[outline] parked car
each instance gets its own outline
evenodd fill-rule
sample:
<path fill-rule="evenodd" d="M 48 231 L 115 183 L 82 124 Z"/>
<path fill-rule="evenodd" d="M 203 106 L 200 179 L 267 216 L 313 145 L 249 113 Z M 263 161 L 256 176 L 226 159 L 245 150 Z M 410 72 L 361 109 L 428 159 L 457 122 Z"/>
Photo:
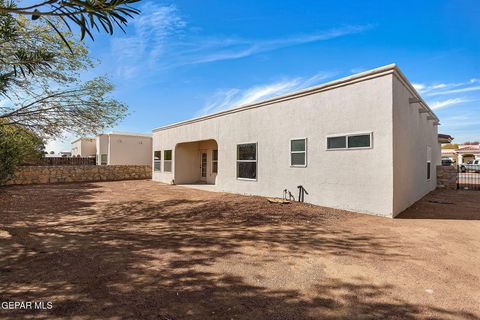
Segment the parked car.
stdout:
<path fill-rule="evenodd" d="M 442 159 L 442 166 L 449 166 L 453 165 L 453 163 L 452 159 L 447 158 L 443 158 L 445 159 Z"/>
<path fill-rule="evenodd" d="M 473 171 L 477 173 L 480 173 L 480 160 L 471 160 L 466 164 L 462 164 L 460 167 L 461 172 L 464 172 Z"/>

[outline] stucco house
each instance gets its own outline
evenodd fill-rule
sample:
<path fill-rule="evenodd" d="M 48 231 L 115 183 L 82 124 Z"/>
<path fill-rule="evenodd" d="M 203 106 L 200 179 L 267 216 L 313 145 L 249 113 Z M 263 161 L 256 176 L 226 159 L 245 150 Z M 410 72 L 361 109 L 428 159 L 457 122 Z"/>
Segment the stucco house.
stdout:
<path fill-rule="evenodd" d="M 96 137 L 96 153 L 97 165 L 150 165 L 152 162 L 152 136 L 149 134 L 143 134 L 120 132 L 111 132 L 113 133 L 101 134 Z"/>
<path fill-rule="evenodd" d="M 447 158 L 452 160 L 458 164 L 468 163 L 470 161 L 480 159 L 480 145 L 472 144 L 459 144 L 457 149 L 451 148 L 442 148 L 441 152 L 442 158 Z"/>
<path fill-rule="evenodd" d="M 80 156 L 81 157 L 95 157 L 96 155 L 96 142 L 95 138 L 88 138 L 82 137 L 84 138 L 79 138 L 71 142 L 71 156 L 74 157 Z"/>
<path fill-rule="evenodd" d="M 281 197 L 285 189 L 298 196 L 298 186 L 303 186 L 307 192 L 305 201 L 313 204 L 390 217 L 394 217 L 436 187 L 436 165 L 440 164 L 440 148 L 437 129 L 440 121 L 397 66 L 392 64 L 303 90 L 162 127 L 153 130 L 153 180 L 166 183 L 187 184 L 198 184 L 211 190 L 267 196 Z"/>

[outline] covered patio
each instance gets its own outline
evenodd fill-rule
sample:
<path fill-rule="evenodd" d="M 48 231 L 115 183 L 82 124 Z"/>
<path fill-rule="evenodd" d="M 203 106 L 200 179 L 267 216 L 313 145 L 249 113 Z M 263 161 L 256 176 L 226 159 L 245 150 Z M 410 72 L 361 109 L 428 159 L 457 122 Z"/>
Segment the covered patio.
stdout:
<path fill-rule="evenodd" d="M 198 185 L 215 185 L 218 169 L 218 143 L 213 139 L 180 143 L 175 146 L 175 167 L 174 165 L 175 181 L 176 184 L 189 185 L 193 184 Z"/>

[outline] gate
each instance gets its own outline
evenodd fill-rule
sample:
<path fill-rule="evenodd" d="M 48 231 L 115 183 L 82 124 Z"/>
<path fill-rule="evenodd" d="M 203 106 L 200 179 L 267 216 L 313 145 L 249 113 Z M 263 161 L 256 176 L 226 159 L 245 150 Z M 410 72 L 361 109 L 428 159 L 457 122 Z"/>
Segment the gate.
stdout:
<path fill-rule="evenodd" d="M 462 164 L 457 167 L 457 189 L 464 190 L 480 190 L 480 164 Z"/>

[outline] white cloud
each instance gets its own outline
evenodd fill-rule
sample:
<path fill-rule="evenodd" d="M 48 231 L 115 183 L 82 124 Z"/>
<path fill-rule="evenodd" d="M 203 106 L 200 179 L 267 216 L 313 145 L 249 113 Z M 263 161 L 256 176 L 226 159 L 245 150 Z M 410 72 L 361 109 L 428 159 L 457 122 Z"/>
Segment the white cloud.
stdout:
<path fill-rule="evenodd" d="M 282 48 L 322 41 L 363 32 L 373 27 L 372 25 L 356 25 L 340 27 L 302 35 L 286 35 L 280 38 L 266 39 L 248 39 L 218 35 L 199 35 L 199 31 L 195 31 L 195 27 L 187 27 L 187 23 L 183 18 L 175 5 L 166 5 L 152 1 L 144 3 L 140 8 L 142 13 L 132 21 L 131 26 L 127 29 L 129 36 L 111 37 L 111 53 L 118 65 L 116 72 L 118 76 L 126 78 L 134 77 L 144 71 L 160 70 L 185 65 L 208 63 L 242 58 Z"/>
<path fill-rule="evenodd" d="M 426 85 L 424 84 L 417 83 L 413 83 L 412 86 L 419 92 L 420 92 L 426 88 Z"/>
<path fill-rule="evenodd" d="M 264 52 L 272 51 L 277 49 L 289 47 L 313 42 L 324 41 L 340 37 L 363 32 L 371 28 L 371 25 L 362 25 L 358 26 L 350 26 L 332 29 L 316 33 L 305 35 L 289 36 L 276 39 L 258 39 L 254 40 L 250 39 L 220 38 L 216 38 L 205 41 L 202 39 L 198 39 L 185 45 L 184 50 L 177 51 L 177 64 L 194 64 L 236 59 L 242 58 Z"/>
<path fill-rule="evenodd" d="M 163 5 L 153 2 L 146 2 L 141 8 L 142 13 L 131 22 L 133 29 L 129 32 L 131 36 L 119 37 L 111 37 L 111 44 L 112 54 L 121 66 L 117 71 L 121 77 L 130 77 L 134 75 L 139 71 L 138 64 L 154 64 L 157 58 L 165 51 L 167 44 L 169 38 L 181 32 L 186 25 L 186 23 L 180 16 L 177 9 L 174 5 Z"/>
<path fill-rule="evenodd" d="M 268 84 L 255 86 L 242 90 L 235 88 L 224 90 L 218 90 L 206 104 L 196 115 L 203 115 L 224 110 L 229 108 L 248 104 L 263 100 L 312 86 L 319 83 L 321 81 L 333 76 L 333 73 L 321 72 L 307 78 L 301 77 L 286 79 Z"/>
<path fill-rule="evenodd" d="M 449 99 L 440 101 L 436 101 L 430 104 L 431 109 L 436 109 L 445 108 L 450 106 L 467 102 L 471 101 L 470 100 L 463 98 L 452 98 L 454 99 Z"/>
<path fill-rule="evenodd" d="M 480 86 L 471 86 L 473 87 L 468 87 L 456 89 L 449 90 L 436 92 L 433 92 L 429 94 L 430 96 L 447 95 L 455 94 L 460 93 L 470 92 L 474 91 L 478 91 L 480 90 Z"/>

